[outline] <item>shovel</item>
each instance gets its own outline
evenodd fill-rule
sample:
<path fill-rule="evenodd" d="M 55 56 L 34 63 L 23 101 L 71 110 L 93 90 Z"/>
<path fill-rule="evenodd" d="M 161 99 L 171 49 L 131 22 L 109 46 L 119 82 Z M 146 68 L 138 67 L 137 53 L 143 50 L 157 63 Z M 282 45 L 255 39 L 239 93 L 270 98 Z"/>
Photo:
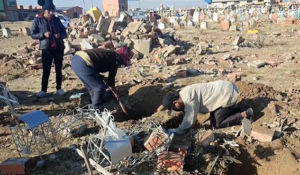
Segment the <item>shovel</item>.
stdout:
<path fill-rule="evenodd" d="M 123 104 L 119 98 L 118 99 L 116 95 L 110 86 L 109 88 L 113 93 L 119 104 L 124 114 L 130 119 L 130 118 Z M 105 80 L 102 81 L 106 84 Z"/>

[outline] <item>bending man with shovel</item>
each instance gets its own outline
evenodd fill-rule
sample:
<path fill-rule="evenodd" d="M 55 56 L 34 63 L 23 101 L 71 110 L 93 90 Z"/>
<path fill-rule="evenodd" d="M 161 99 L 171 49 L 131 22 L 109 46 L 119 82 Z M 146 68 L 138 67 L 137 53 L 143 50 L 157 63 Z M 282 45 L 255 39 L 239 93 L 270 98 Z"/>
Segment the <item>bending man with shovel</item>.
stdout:
<path fill-rule="evenodd" d="M 91 97 L 92 104 L 95 109 L 103 109 L 103 99 L 108 85 L 111 90 L 117 99 L 119 99 L 117 92 L 115 88 L 115 75 L 116 77 L 118 67 L 122 65 L 126 66 L 129 61 L 129 55 L 126 48 L 121 48 L 116 51 L 112 51 L 100 48 L 93 49 L 85 50 L 76 52 L 72 59 L 71 65 L 73 70 L 78 77 L 82 82 L 88 90 Z M 105 73 L 109 71 L 109 74 L 107 82 L 104 81 L 98 73 Z"/>

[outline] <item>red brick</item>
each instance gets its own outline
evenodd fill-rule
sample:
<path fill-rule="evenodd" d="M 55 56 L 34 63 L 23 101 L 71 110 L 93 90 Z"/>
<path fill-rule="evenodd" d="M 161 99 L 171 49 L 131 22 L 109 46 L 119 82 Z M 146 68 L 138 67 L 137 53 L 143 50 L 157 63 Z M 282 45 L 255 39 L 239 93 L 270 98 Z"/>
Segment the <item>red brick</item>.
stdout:
<path fill-rule="evenodd" d="M 159 169 L 171 172 L 174 171 L 181 172 L 183 171 L 183 167 L 185 162 L 185 155 L 184 153 L 168 152 L 162 152 L 158 157 L 158 169 Z"/>
<path fill-rule="evenodd" d="M 273 138 L 275 132 L 276 131 L 268 128 L 267 128 L 259 126 L 257 126 L 253 128 L 251 132 L 251 137 L 252 137 L 257 140 L 263 142 L 271 142 Z"/>
<path fill-rule="evenodd" d="M 187 75 L 187 70 L 180 70 L 176 72 L 176 76 L 179 77 L 186 77 Z"/>
<path fill-rule="evenodd" d="M 168 59 L 166 60 L 167 66 L 169 66 L 173 65 L 173 59 Z"/>
<path fill-rule="evenodd" d="M 294 21 L 290 19 L 288 19 L 285 21 L 286 22 L 284 23 L 289 25 L 294 23 Z"/>
<path fill-rule="evenodd" d="M 236 73 L 230 73 L 228 74 L 228 78 L 229 78 L 232 79 L 230 78 L 240 77 L 240 73 L 238 72 L 234 72 Z"/>
<path fill-rule="evenodd" d="M 152 152 L 162 145 L 167 139 L 168 139 L 166 134 L 164 133 L 154 132 L 153 131 L 147 139 L 146 137 L 146 141 L 144 143 L 145 148 L 149 151 Z"/>
<path fill-rule="evenodd" d="M 173 152 L 177 152 L 187 154 L 189 149 L 190 149 L 191 145 L 191 142 L 187 141 L 185 142 L 172 142 L 168 150 Z"/>

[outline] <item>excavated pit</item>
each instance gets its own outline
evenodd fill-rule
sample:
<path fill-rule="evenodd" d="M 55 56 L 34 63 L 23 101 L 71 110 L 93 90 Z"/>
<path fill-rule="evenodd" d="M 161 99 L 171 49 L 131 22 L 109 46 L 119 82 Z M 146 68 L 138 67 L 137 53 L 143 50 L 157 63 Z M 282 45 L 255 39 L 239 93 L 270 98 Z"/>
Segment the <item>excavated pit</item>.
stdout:
<path fill-rule="evenodd" d="M 128 101 L 123 101 L 127 109 L 130 118 L 126 117 L 119 106 L 120 105 L 116 105 L 116 109 L 113 113 L 115 120 L 121 122 L 129 120 L 138 120 L 145 117 L 154 117 L 166 128 L 177 128 L 182 121 L 183 116 L 182 114 L 173 112 L 172 117 L 168 116 L 167 111 L 161 110 L 161 105 L 162 99 L 166 92 L 159 90 L 163 87 L 158 84 L 140 84 L 126 89 L 122 88 L 123 95 L 129 95 L 123 99 L 128 99 Z M 284 97 L 286 95 L 279 92 L 270 87 L 266 86 L 262 84 L 243 82 L 237 82 L 236 84 L 240 91 L 240 96 L 238 105 L 242 106 L 247 104 L 251 106 L 257 119 L 264 116 L 263 110 L 266 108 L 270 101 L 274 101 L 280 95 Z M 198 126 L 202 125 L 203 121 L 199 121 L 203 119 L 203 115 L 198 118 Z M 204 118 L 208 118 L 207 114 Z"/>

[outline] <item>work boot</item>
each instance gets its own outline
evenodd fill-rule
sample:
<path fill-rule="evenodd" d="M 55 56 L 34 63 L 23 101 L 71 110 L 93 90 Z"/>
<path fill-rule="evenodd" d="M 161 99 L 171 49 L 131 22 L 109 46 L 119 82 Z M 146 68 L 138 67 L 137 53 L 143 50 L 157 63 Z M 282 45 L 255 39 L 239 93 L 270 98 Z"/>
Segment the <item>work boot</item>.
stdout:
<path fill-rule="evenodd" d="M 254 112 L 252 108 L 249 108 L 245 110 L 246 116 L 246 118 L 250 120 L 252 123 L 254 121 L 254 117 L 253 119 Z"/>

